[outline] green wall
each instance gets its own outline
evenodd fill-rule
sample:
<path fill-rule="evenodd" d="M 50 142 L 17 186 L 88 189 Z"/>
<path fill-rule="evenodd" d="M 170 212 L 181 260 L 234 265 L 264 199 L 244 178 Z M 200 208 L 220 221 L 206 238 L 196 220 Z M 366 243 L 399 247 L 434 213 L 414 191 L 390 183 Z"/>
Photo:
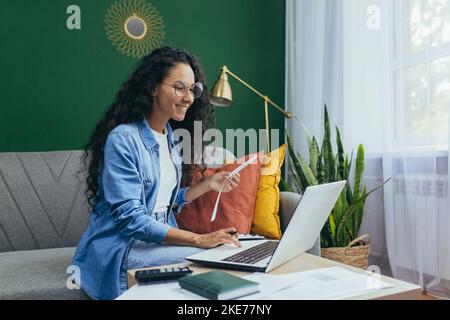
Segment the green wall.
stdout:
<path fill-rule="evenodd" d="M 129 74 L 137 61 L 118 52 L 105 35 L 104 26 L 104 16 L 112 1 L 100 0 L 11 0 L 0 3 L 0 109 L 0 152 L 71 150 L 82 149 L 96 122 L 111 102 L 117 90 Z M 284 105 L 284 27 L 285 21 L 284 0 L 149 0 L 158 10 L 165 21 L 166 35 L 163 45 L 182 47 L 192 51 L 199 57 L 210 88 L 217 78 L 221 66 L 225 64 L 232 70 L 280 105 Z M 235 102 L 231 108 L 216 108 L 218 128 L 264 128 L 264 117 L 262 101 L 235 81 L 231 80 Z M 70 31 L 66 26 L 66 8 L 72 4 L 80 5 L 82 29 Z M 271 127 L 283 129 L 284 120 L 281 114 L 271 109 Z"/>

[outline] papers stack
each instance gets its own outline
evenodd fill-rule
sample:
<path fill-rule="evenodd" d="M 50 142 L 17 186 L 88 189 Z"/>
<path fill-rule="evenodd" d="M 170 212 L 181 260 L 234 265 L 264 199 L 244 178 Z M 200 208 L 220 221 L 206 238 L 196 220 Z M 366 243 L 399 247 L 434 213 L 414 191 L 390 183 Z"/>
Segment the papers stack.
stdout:
<path fill-rule="evenodd" d="M 387 288 L 395 287 L 388 283 L 381 281 L 378 274 L 368 273 L 358 273 L 347 270 L 341 267 L 332 267 L 293 273 L 282 275 L 273 275 L 261 273 L 254 273 L 243 278 L 260 283 L 260 292 L 243 298 L 245 299 L 298 300 L 335 300 L 349 298 Z"/>

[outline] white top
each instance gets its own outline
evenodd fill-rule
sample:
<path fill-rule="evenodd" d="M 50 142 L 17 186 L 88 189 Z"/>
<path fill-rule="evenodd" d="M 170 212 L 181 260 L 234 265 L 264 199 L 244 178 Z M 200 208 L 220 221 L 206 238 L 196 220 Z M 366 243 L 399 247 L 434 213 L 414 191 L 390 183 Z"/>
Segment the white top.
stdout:
<path fill-rule="evenodd" d="M 160 184 L 156 200 L 155 206 L 153 212 L 166 212 L 170 204 L 170 200 L 172 192 L 177 187 L 177 182 L 176 169 L 171 158 L 168 144 L 167 133 L 166 128 L 164 135 L 152 129 L 152 131 L 160 147 L 159 150 L 160 154 L 159 158 L 160 168 Z"/>

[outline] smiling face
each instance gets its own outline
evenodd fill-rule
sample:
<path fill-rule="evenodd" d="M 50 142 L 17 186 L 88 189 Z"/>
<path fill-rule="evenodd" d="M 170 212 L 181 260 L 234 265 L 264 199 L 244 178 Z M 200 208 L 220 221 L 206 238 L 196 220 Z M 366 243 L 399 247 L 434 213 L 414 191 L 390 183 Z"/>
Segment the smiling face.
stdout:
<path fill-rule="evenodd" d="M 178 121 L 183 121 L 187 111 L 194 101 L 194 97 L 186 91 L 181 96 L 177 96 L 175 86 L 179 86 L 179 82 L 183 82 L 190 87 L 195 83 L 195 77 L 192 69 L 188 64 L 178 63 L 169 70 L 168 75 L 163 79 L 163 83 L 157 86 L 153 92 L 153 97 L 152 114 L 168 120 L 171 119 Z"/>

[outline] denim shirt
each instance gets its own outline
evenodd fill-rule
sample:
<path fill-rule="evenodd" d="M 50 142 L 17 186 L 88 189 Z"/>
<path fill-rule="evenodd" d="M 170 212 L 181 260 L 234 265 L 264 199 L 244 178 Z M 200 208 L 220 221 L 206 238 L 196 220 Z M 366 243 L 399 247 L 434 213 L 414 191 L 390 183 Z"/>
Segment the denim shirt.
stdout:
<path fill-rule="evenodd" d="M 149 242 L 162 243 L 168 231 L 172 227 L 177 228 L 172 208 L 179 214 L 186 203 L 185 196 L 187 188 L 180 188 L 181 172 L 181 158 L 175 145 L 171 126 L 167 124 L 168 139 L 171 156 L 176 168 L 177 176 L 177 187 L 173 190 L 168 211 L 168 224 L 156 220 L 152 215 L 155 204 L 161 177 L 159 161 L 159 146 L 144 116 L 139 122 L 119 125 L 110 132 L 104 147 L 104 159 L 101 164 L 98 178 L 99 189 L 95 206 L 90 216 L 90 222 L 78 245 L 73 261 L 73 265 L 79 267 L 79 277 L 75 281 L 92 299 L 114 299 L 126 290 L 126 268 L 122 267 L 127 253 L 135 240 Z"/>

